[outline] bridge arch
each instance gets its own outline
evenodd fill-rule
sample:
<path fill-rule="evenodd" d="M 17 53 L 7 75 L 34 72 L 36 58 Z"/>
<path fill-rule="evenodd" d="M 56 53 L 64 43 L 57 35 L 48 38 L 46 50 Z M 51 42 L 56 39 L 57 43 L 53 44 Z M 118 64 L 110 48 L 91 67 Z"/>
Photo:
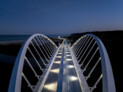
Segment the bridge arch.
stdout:
<path fill-rule="evenodd" d="M 30 37 L 29 38 L 22 46 L 17 56 L 13 69 L 9 85 L 8 92 L 19 92 L 21 91 L 21 87 L 22 77 L 23 77 L 32 91 L 34 90 L 32 89 L 36 88 L 32 85 L 30 83 L 23 72 L 23 70 L 25 59 L 26 61 L 37 78 L 39 80 L 41 79 L 43 75 L 42 73 L 42 76 L 40 76 L 38 75 L 29 61 L 26 56 L 27 51 L 29 51 L 35 61 L 39 67 L 42 72 L 45 72 L 46 68 L 46 66 L 47 68 L 50 62 L 51 64 L 54 54 L 55 56 L 56 51 L 58 48 L 53 41 L 46 36 L 42 34 L 35 34 Z M 38 61 L 33 53 L 29 47 L 30 43 L 41 60 L 42 63 L 44 64 L 45 68 L 42 68 L 40 65 L 39 61 Z M 45 53 L 44 55 L 43 53 L 43 58 L 40 54 L 39 51 L 41 51 Z M 35 41 L 35 45 L 34 43 Z M 42 49 L 41 47 L 42 45 Z M 37 49 L 38 47 L 38 51 Z"/>
<path fill-rule="evenodd" d="M 92 34 L 87 34 L 81 37 L 72 45 L 71 50 L 73 51 L 75 58 L 74 57 L 75 61 L 78 61 L 76 62 L 77 64 L 79 60 L 80 63 L 79 59 L 83 56 L 81 56 L 80 52 L 84 54 L 87 52 L 88 47 L 89 49 L 90 44 L 94 44 L 90 46 L 93 48 L 91 49 L 90 50 L 90 51 L 94 48 L 92 46 L 95 44 L 97 44 L 97 50 L 96 48 L 95 53 L 98 49 L 99 51 L 101 64 L 102 70 L 102 74 L 95 84 L 99 82 L 100 78 L 102 78 L 102 88 L 103 92 L 116 92 L 115 84 L 114 79 L 113 73 L 109 57 L 105 47 L 101 40 L 96 36 Z M 96 85 L 92 86 L 94 87 L 89 87 L 88 84 L 89 83 L 85 84 L 82 84 L 82 86 L 86 86 L 82 88 L 83 90 L 83 92 L 92 92 L 96 87 Z M 86 76 L 82 75 L 83 76 L 84 76 L 84 80 L 83 82 L 83 79 L 80 78 L 83 83 L 84 81 L 88 82 L 85 80 L 88 79 L 90 76 L 90 74 L 88 78 L 88 76 Z M 98 58 L 98 61 L 97 61 L 92 69 L 93 71 L 94 69 L 98 63 L 99 60 Z M 79 64 L 79 68 L 82 64 L 84 60 L 85 62 L 85 59 Z M 87 64 L 84 66 L 89 66 L 87 65 L 92 61 L 87 61 Z M 82 70 L 80 67 L 80 71 L 85 71 L 85 67 Z M 90 89 L 86 89 L 87 86 Z M 86 53 L 85 57 L 88 55 Z M 95 54 L 94 52 L 92 56 Z M 81 74 L 80 76 L 81 78 Z M 87 46 L 84 46 L 85 45 Z"/>

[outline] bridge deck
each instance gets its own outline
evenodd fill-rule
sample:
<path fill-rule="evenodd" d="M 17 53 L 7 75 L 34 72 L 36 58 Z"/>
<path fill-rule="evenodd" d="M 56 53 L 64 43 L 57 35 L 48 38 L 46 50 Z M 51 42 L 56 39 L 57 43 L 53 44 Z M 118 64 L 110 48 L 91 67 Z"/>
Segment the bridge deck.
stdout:
<path fill-rule="evenodd" d="M 72 58 L 70 51 L 68 47 L 68 45 L 65 41 L 64 43 L 59 50 L 56 57 L 55 56 L 55 61 L 54 61 L 51 69 L 48 76 L 46 81 L 43 87 L 42 92 L 81 92 L 81 89 L 77 74 L 76 73 L 74 64 Z"/>

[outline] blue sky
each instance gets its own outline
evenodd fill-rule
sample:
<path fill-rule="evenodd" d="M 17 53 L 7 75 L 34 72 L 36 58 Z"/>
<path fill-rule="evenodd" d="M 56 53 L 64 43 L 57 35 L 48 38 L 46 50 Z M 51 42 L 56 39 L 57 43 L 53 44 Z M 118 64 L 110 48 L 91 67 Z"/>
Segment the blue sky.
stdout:
<path fill-rule="evenodd" d="M 123 30 L 123 0 L 0 0 L 0 34 L 31 34 L 35 33 L 50 34 L 68 34 L 80 32 L 94 31 L 98 31 L 104 30 L 102 31 L 111 30 Z"/>

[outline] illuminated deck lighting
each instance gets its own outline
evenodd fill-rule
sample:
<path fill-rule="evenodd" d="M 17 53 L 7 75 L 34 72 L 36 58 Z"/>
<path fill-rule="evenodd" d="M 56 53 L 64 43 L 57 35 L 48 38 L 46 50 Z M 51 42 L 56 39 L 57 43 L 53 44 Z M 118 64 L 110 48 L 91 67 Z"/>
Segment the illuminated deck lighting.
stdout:
<path fill-rule="evenodd" d="M 72 81 L 75 81 L 79 79 L 75 76 L 71 76 L 68 78 Z"/>
<path fill-rule="evenodd" d="M 60 61 L 54 61 L 54 63 L 59 64 L 62 62 Z"/>
<path fill-rule="evenodd" d="M 66 67 L 70 68 L 74 68 L 74 66 L 73 65 L 69 65 Z"/>
<path fill-rule="evenodd" d="M 56 56 L 56 58 L 61 58 L 63 56 Z"/>
<path fill-rule="evenodd" d="M 58 74 L 60 69 L 58 68 L 56 69 L 52 69 L 49 71 L 57 74 Z"/>
<path fill-rule="evenodd" d="M 71 53 L 69 52 L 64 52 L 67 53 Z"/>
<path fill-rule="evenodd" d="M 59 52 L 58 54 L 62 55 L 60 54 L 63 54 Z"/>
<path fill-rule="evenodd" d="M 64 55 L 67 56 L 72 56 L 70 55 Z"/>
<path fill-rule="evenodd" d="M 72 61 L 72 59 L 66 59 L 66 61 Z"/>
<path fill-rule="evenodd" d="M 44 88 L 48 89 L 50 91 L 55 92 L 57 88 L 57 82 L 52 82 L 54 83 L 46 84 L 45 83 Z"/>

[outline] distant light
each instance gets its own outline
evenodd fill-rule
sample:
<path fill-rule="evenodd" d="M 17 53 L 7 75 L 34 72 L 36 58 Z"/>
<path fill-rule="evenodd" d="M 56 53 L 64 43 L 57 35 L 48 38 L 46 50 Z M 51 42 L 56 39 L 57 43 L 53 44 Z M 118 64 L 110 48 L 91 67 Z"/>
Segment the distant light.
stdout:
<path fill-rule="evenodd" d="M 71 76 L 68 78 L 72 81 L 78 80 L 79 79 L 75 76 Z"/>
<path fill-rule="evenodd" d="M 46 84 L 45 83 L 44 88 L 48 89 L 50 91 L 56 91 L 57 87 L 57 82 L 52 82 L 54 83 Z"/>
<path fill-rule="evenodd" d="M 59 37 L 58 35 L 58 39 L 61 39 L 60 35 Z"/>

